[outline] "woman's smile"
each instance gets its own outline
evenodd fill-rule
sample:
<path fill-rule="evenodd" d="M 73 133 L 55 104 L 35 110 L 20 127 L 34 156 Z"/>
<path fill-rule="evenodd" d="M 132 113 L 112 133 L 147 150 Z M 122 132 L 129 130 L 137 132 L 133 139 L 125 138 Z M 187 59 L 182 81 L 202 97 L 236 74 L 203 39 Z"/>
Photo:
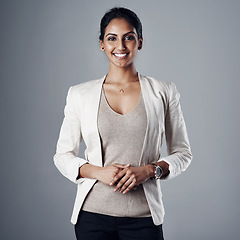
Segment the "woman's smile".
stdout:
<path fill-rule="evenodd" d="M 126 59 L 129 53 L 112 53 L 116 59 L 121 60 Z"/>

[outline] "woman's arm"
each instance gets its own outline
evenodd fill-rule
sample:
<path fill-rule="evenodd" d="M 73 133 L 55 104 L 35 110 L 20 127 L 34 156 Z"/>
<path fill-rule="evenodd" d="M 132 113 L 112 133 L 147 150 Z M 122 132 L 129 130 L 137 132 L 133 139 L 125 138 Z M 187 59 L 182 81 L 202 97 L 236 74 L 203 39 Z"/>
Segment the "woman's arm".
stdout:
<path fill-rule="evenodd" d="M 66 105 L 64 111 L 64 117 L 59 136 L 59 140 L 58 138 L 56 153 L 53 158 L 55 164 L 58 169 L 63 175 L 74 183 L 78 183 L 76 179 L 78 172 L 79 167 L 88 162 L 84 159 L 77 156 L 78 154 L 80 143 L 82 139 L 81 129 L 80 124 L 80 120 L 76 108 L 76 100 L 74 100 L 74 96 L 73 87 L 70 87 L 67 96 L 66 101 Z"/>
<path fill-rule="evenodd" d="M 118 190 L 124 194 L 128 192 L 133 188 L 146 181 L 150 178 L 155 176 L 155 167 L 151 164 L 149 165 L 134 167 L 127 167 L 123 169 L 118 173 L 116 175 L 113 179 L 110 185 L 114 185 L 117 181 L 119 181 L 116 186 L 114 190 L 114 191 L 118 191 Z M 161 178 L 162 179 L 166 178 L 168 176 L 169 172 L 169 166 L 166 162 L 162 161 L 160 162 L 156 162 L 155 164 L 161 167 L 161 168 L 163 172 Z"/>
<path fill-rule="evenodd" d="M 85 164 L 79 168 L 79 174 L 77 178 L 77 179 L 82 178 L 89 178 L 96 179 L 103 183 L 107 185 L 113 185 L 111 184 L 115 176 L 124 169 L 130 167 L 130 164 L 127 165 L 119 164 L 116 163 L 105 167 L 103 167 L 96 166 L 89 164 Z"/>
<path fill-rule="evenodd" d="M 169 174 L 165 179 L 170 179 L 177 176 L 187 169 L 190 164 L 192 159 L 192 155 L 189 141 L 186 127 L 183 115 L 180 104 L 180 95 L 174 83 L 169 84 L 169 100 L 167 112 L 165 118 L 165 131 L 166 141 L 168 156 L 159 159 L 159 162 L 164 161 L 169 164 Z"/>

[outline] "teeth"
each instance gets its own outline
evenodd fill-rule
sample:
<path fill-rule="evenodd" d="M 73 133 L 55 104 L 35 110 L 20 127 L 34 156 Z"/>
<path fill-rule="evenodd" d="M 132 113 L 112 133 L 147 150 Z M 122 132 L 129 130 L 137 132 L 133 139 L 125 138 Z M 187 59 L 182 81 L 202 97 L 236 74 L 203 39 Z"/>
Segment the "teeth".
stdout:
<path fill-rule="evenodd" d="M 118 57 L 123 57 L 127 55 L 128 54 L 113 54 Z"/>

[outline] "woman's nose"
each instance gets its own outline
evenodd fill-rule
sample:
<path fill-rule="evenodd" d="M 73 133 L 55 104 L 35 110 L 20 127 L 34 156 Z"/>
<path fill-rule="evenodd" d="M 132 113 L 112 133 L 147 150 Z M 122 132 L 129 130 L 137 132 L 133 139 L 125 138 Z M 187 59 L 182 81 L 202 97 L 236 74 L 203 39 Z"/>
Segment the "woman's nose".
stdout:
<path fill-rule="evenodd" d="M 118 40 L 118 44 L 117 47 L 119 50 L 123 50 L 126 49 L 125 43 L 124 40 L 120 40 L 119 42 Z"/>

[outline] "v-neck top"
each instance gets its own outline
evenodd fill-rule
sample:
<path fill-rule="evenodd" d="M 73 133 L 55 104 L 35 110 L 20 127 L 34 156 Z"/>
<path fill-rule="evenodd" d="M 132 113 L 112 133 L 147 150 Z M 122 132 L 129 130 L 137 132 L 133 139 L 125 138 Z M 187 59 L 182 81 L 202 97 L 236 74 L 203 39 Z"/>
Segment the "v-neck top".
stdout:
<path fill-rule="evenodd" d="M 108 101 L 105 94 L 104 90 L 102 87 L 101 96 L 103 99 L 105 103 L 109 108 L 109 109 L 115 113 L 115 114 L 123 116 L 130 114 L 130 113 L 135 111 L 136 110 L 138 105 L 139 105 L 140 101 L 143 101 L 141 90 L 140 93 L 137 104 L 132 110 L 125 114 L 121 114 L 117 112 L 112 108 L 108 102 Z"/>
<path fill-rule="evenodd" d="M 133 166 L 139 166 L 140 159 L 147 125 L 147 117 L 143 97 L 141 91 L 138 102 L 134 109 L 128 113 L 123 115 L 116 112 L 110 107 L 105 96 L 103 88 L 102 89 L 99 106 L 97 124 L 98 122 L 98 129 L 101 141 L 103 166 L 108 166 L 115 163 L 126 164 L 130 163 Z M 83 210 L 107 215 L 123 217 L 147 217 L 151 216 L 148 204 L 143 189 L 142 184 L 138 186 L 136 190 L 130 190 L 126 195 L 119 192 L 114 192 L 114 186 L 109 186 L 98 181 L 97 181 L 87 196 L 82 207 Z"/>

